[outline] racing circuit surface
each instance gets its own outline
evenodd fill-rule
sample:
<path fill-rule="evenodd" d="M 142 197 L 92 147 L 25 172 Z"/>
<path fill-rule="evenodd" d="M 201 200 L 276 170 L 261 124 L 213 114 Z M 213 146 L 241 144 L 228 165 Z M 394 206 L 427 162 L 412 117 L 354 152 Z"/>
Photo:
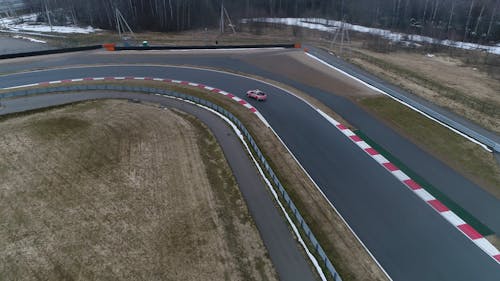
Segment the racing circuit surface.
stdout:
<path fill-rule="evenodd" d="M 103 66 L 98 65 L 7 75 L 0 77 L 0 88 L 46 81 L 90 77 L 123 76 L 144 76 L 183 80 L 201 83 L 229 91 L 242 98 L 247 90 L 257 88 L 269 93 L 268 101 L 264 103 L 248 100 L 252 105 L 259 110 L 308 172 L 393 280 L 500 280 L 500 266 L 393 176 L 374 161 L 311 107 L 299 99 L 273 86 L 240 76 L 200 69 L 170 66 L 148 66 L 144 64 L 184 64 L 217 67 L 255 74 L 289 84 L 317 98 L 336 111 L 352 124 L 363 130 L 382 145 L 393 145 L 402 152 L 396 156 L 406 160 L 405 155 L 421 155 L 411 160 L 414 165 L 433 170 L 434 177 L 440 174 L 440 180 L 470 191 L 472 212 L 498 234 L 500 227 L 498 217 L 500 205 L 496 199 L 483 194 L 479 188 L 409 142 L 346 99 L 325 92 L 248 64 L 230 55 L 184 55 L 114 54 L 86 52 L 70 55 L 40 57 L 36 60 L 2 65 L 2 72 L 28 70 L 34 68 L 109 63 L 133 63 L 137 65 Z M 472 204 L 482 195 L 485 199 L 484 204 Z"/>

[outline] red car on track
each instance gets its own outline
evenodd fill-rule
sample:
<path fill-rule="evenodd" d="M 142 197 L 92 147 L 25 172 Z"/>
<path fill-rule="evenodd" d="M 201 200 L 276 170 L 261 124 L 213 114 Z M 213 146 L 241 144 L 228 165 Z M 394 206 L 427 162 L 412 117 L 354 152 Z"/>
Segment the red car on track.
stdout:
<path fill-rule="evenodd" d="M 250 98 L 256 99 L 258 101 L 265 101 L 267 98 L 267 94 L 261 91 L 261 90 L 255 89 L 257 90 L 251 90 L 247 91 L 246 96 Z"/>

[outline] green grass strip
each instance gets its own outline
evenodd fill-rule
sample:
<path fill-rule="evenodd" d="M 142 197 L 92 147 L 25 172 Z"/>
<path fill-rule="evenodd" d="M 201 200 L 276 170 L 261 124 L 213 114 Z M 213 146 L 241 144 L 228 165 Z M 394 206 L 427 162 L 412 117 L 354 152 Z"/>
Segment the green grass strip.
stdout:
<path fill-rule="evenodd" d="M 356 129 L 355 133 L 367 143 L 370 145 L 391 162 L 421 186 L 428 192 L 445 205 L 457 215 L 484 236 L 494 234 L 494 232 L 455 202 L 438 189 L 412 170 L 401 161 L 368 137 L 362 132 Z"/>

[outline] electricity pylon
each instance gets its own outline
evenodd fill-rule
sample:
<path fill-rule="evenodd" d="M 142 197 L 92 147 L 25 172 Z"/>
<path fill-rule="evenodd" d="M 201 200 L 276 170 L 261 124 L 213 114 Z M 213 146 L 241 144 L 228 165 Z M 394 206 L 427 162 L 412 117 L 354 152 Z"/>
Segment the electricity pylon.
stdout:
<path fill-rule="evenodd" d="M 223 1 L 221 4 L 220 23 L 220 34 L 224 34 L 225 30 L 225 21 L 224 17 L 226 17 L 229 23 L 228 26 L 231 27 L 233 33 L 236 33 L 234 26 L 232 23 L 228 13 L 224 6 Z"/>
<path fill-rule="evenodd" d="M 333 39 L 332 40 L 330 44 L 330 49 L 332 49 L 334 44 L 338 44 L 339 48 L 339 54 L 343 54 L 343 50 L 346 45 L 349 46 L 351 42 L 349 34 L 349 31 L 346 25 L 345 19 L 344 18 L 341 22 L 340 27 L 335 30 Z M 337 43 L 337 41 L 340 34 L 340 44 Z"/>
<path fill-rule="evenodd" d="M 118 31 L 120 39 L 123 40 L 127 31 L 128 29 L 128 31 L 133 38 L 135 39 L 135 36 L 132 30 L 125 19 L 122 14 L 117 7 L 115 10 L 115 15 L 117 31 Z M 126 27 L 127 30 L 125 30 Z"/>

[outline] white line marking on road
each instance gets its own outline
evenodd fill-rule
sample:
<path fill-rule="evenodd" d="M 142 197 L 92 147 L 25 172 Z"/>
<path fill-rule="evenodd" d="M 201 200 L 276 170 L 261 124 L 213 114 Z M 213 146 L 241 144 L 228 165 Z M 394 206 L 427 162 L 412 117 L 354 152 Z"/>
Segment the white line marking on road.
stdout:
<path fill-rule="evenodd" d="M 39 83 L 34 83 L 32 84 L 23 85 L 19 86 L 16 86 L 4 88 L 1 90 L 9 90 L 22 88 L 27 87 L 39 86 Z"/>

